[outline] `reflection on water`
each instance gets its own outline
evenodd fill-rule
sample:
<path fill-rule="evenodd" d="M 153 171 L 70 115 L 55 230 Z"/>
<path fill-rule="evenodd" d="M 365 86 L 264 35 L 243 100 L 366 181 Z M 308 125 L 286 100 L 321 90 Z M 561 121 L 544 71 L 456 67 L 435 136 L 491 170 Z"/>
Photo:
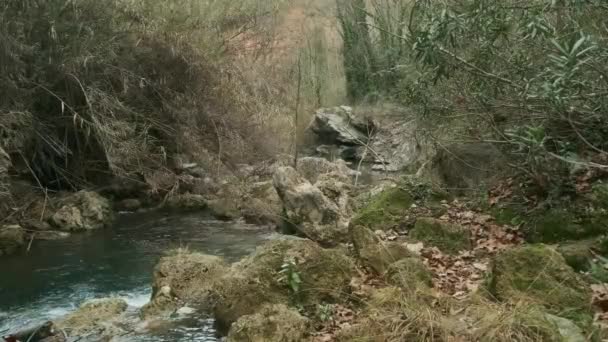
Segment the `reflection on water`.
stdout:
<path fill-rule="evenodd" d="M 270 231 L 241 224 L 220 222 L 206 219 L 198 215 L 167 216 L 160 213 L 148 214 L 127 214 L 119 216 L 115 226 L 111 229 L 80 235 L 61 241 L 35 241 L 29 253 L 0 259 L 0 335 L 15 328 L 64 315 L 78 307 L 84 300 L 112 296 L 123 297 L 132 307 L 140 307 L 149 299 L 152 270 L 157 260 L 166 250 L 177 247 L 186 247 L 209 254 L 219 255 L 233 261 L 251 252 L 264 240 L 270 237 Z M 210 322 L 199 318 L 189 324 L 181 325 L 162 336 L 138 338 L 139 341 L 215 341 Z"/>

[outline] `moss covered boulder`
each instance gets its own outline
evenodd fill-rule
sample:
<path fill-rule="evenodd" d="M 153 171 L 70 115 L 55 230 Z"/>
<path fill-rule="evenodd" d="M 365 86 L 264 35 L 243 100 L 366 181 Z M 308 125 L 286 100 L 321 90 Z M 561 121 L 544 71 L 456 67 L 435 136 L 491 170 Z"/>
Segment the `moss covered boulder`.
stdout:
<path fill-rule="evenodd" d="M 501 253 L 494 260 L 486 286 L 489 293 L 500 301 L 508 301 L 529 300 L 544 306 L 552 313 L 569 318 L 590 313 L 591 292 L 588 286 L 571 267 L 567 265 L 563 257 L 554 249 L 544 245 L 529 245 L 512 249 Z"/>
<path fill-rule="evenodd" d="M 393 187 L 385 190 L 370 199 L 367 205 L 361 209 L 353 219 L 351 224 L 357 226 L 364 226 L 376 230 L 388 230 L 398 225 L 400 221 L 405 215 L 414 202 L 409 192 L 404 189 L 397 187 Z"/>
<path fill-rule="evenodd" d="M 350 231 L 351 239 L 357 256 L 363 265 L 369 268 L 376 273 L 381 275 L 385 273 L 390 265 L 399 260 L 411 256 L 411 252 L 403 245 L 395 242 L 382 242 L 368 227 L 357 225 L 351 226 Z"/>
<path fill-rule="evenodd" d="M 24 229 L 20 226 L 16 225 L 9 225 L 7 226 L 0 227 L 0 256 L 12 254 L 16 252 L 25 245 L 26 241 L 26 233 Z"/>
<path fill-rule="evenodd" d="M 103 197 L 99 193 L 88 191 L 81 191 L 65 197 L 59 201 L 60 208 L 51 216 L 50 221 L 51 225 L 60 230 L 69 231 L 84 231 L 104 228 L 109 226 L 113 220 L 113 214 L 112 207 L 109 200 Z"/>
<path fill-rule="evenodd" d="M 597 240 L 590 239 L 592 240 L 586 240 L 566 242 L 562 243 L 557 247 L 557 251 L 563 256 L 567 264 L 577 271 L 587 271 L 589 268 L 594 255 L 592 251 L 597 246 Z"/>
<path fill-rule="evenodd" d="M 252 277 L 258 278 L 285 288 L 285 284 L 276 283 L 284 264 L 288 261 L 292 262 L 302 281 L 301 288 L 303 300 L 313 303 L 329 300 L 337 300 L 349 286 L 349 282 L 355 271 L 353 261 L 339 249 L 325 249 L 312 241 L 304 239 L 279 239 L 267 243 L 257 249 L 255 253 L 233 266 L 238 270 Z"/>
<path fill-rule="evenodd" d="M 124 300 L 116 298 L 108 298 L 104 299 L 92 300 L 83 304 L 78 310 L 56 323 L 58 327 L 65 331 L 70 336 L 80 336 L 92 333 L 102 336 L 116 336 L 125 332 L 119 326 L 118 319 L 127 309 L 127 304 Z"/>
<path fill-rule="evenodd" d="M 220 257 L 190 252 L 184 249 L 179 249 L 171 252 L 160 260 L 154 269 L 153 282 L 153 291 L 151 301 L 143 307 L 140 313 L 143 318 L 168 314 L 179 306 L 181 301 L 195 303 L 203 308 L 210 309 L 213 305 L 215 289 L 220 278 L 229 271 L 229 267 Z"/>
<path fill-rule="evenodd" d="M 525 236 L 527 241 L 538 243 L 550 243 L 571 240 L 578 240 L 593 237 L 608 232 L 608 219 L 604 223 L 596 217 L 579 218 L 571 211 L 564 209 L 553 209 L 533 217 L 524 227 Z"/>
<path fill-rule="evenodd" d="M 345 194 L 335 194 L 335 196 L 328 196 L 318 187 L 312 184 L 291 167 L 279 167 L 273 176 L 273 184 L 282 202 L 285 218 L 297 232 L 327 247 L 334 246 L 341 242 L 345 242 L 347 236 L 349 216 L 348 204 L 341 200 Z M 339 184 L 340 179 L 327 179 L 322 185 L 329 190 L 336 190 L 341 191 L 345 188 Z M 331 180 L 334 184 L 327 183 Z"/>
<path fill-rule="evenodd" d="M 388 283 L 403 289 L 414 290 L 426 287 L 432 287 L 432 276 L 430 272 L 421 260 L 417 258 L 409 257 L 398 261 L 390 265 L 385 276 Z"/>
<path fill-rule="evenodd" d="M 339 249 L 324 249 L 313 241 L 302 239 L 279 239 L 267 243 L 259 247 L 253 254 L 232 266 L 230 272 L 218 280 L 215 290 L 218 296 L 214 312 L 219 331 L 226 333 L 230 325 L 243 316 L 253 314 L 266 304 L 284 304 L 294 300 L 303 305 L 312 305 L 324 302 L 339 302 L 344 300 L 344 293 L 348 293 L 350 281 L 355 272 L 354 262 Z M 290 264 L 290 272 L 297 275 L 301 281 L 297 293 L 284 281 L 286 263 Z"/>
<path fill-rule="evenodd" d="M 432 218 L 418 218 L 414 227 L 410 232 L 410 237 L 423 243 L 428 246 L 433 246 L 438 248 L 444 252 L 454 254 L 472 247 L 471 236 L 471 231 L 468 230 L 461 226 Z"/>
<path fill-rule="evenodd" d="M 264 342 L 268 341 L 285 342 L 298 342 L 304 340 L 309 328 L 310 323 L 308 319 L 304 317 L 294 310 L 280 304 L 278 305 L 267 305 L 263 307 L 255 314 L 243 316 L 236 321 L 231 327 L 227 338 L 227 342 Z"/>

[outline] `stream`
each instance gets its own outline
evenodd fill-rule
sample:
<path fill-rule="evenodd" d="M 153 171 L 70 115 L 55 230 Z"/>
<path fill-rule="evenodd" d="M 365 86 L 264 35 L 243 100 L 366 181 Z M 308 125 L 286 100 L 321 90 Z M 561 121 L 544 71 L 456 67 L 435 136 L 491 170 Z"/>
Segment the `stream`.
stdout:
<path fill-rule="evenodd" d="M 34 241 L 30 252 L 0 259 L 0 336 L 24 327 L 63 316 L 74 310 L 86 300 L 115 296 L 125 299 L 134 313 L 149 300 L 151 293 L 152 272 L 155 264 L 165 251 L 178 247 L 186 247 L 192 250 L 224 257 L 230 261 L 235 261 L 254 251 L 255 247 L 271 237 L 272 231 L 240 223 L 215 221 L 198 214 L 174 215 L 159 213 L 119 214 L 113 228 L 79 235 L 58 241 Z M 129 341 L 217 341 L 212 322 L 204 317 L 193 317 L 185 323 L 153 336 L 130 337 Z"/>

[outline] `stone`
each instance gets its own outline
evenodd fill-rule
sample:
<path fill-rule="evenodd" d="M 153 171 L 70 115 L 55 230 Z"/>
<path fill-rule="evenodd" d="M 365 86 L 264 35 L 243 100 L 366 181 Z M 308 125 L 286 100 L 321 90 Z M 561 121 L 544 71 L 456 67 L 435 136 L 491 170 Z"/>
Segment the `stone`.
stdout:
<path fill-rule="evenodd" d="M 17 225 L 8 225 L 0 228 L 0 256 L 13 254 L 23 247 L 26 243 L 26 233 L 21 226 Z"/>
<path fill-rule="evenodd" d="M 128 305 L 124 300 L 117 298 L 100 299 L 92 300 L 85 303 L 76 311 L 57 322 L 58 327 L 64 330 L 70 336 L 81 336 L 93 333 L 96 335 L 110 337 L 125 333 L 117 324 L 117 320 L 127 309 Z"/>
<path fill-rule="evenodd" d="M 571 268 L 567 264 L 563 257 L 554 249 L 544 245 L 528 245 L 507 250 L 501 253 L 493 261 L 486 287 L 489 293 L 498 300 L 507 302 L 525 299 L 544 306 L 548 309 L 550 313 L 568 318 L 572 315 L 589 314 L 591 309 L 591 290 L 582 278 Z"/>
<path fill-rule="evenodd" d="M 453 193 L 462 194 L 468 191 L 477 191 L 482 187 L 491 187 L 509 170 L 509 166 L 505 156 L 492 143 L 460 143 L 450 145 L 440 149 L 432 160 L 429 166 L 431 170 L 431 176 L 435 178 Z"/>
<path fill-rule="evenodd" d="M 231 324 L 243 316 L 253 314 L 266 304 L 285 304 L 289 302 L 289 298 L 297 298 L 302 305 L 315 305 L 327 301 L 338 302 L 344 299 L 343 294 L 348 291 L 350 281 L 355 271 L 354 263 L 341 251 L 336 249 L 324 249 L 314 242 L 306 239 L 278 239 L 269 242 L 257 248 L 256 252 L 232 266 L 230 273 L 219 281 L 216 287 L 219 297 L 214 312 L 218 326 L 221 331 L 227 331 Z M 292 262 L 301 282 L 299 292 L 295 293 L 282 279 L 285 262 Z"/>
<path fill-rule="evenodd" d="M 238 202 L 229 198 L 219 198 L 207 201 L 207 208 L 210 213 L 217 219 L 227 221 L 234 220 L 240 217 L 240 211 L 238 207 Z"/>
<path fill-rule="evenodd" d="M 417 124 L 415 120 L 402 121 L 401 120 L 389 123 L 378 128 L 371 143 L 371 148 L 373 152 L 367 151 L 366 159 L 371 159 L 373 171 L 396 172 L 411 169 L 418 163 L 422 153 L 422 148 L 415 138 L 416 134 Z M 359 152 L 362 156 L 363 152 Z"/>
<path fill-rule="evenodd" d="M 559 333 L 564 340 L 570 342 L 584 342 L 588 341 L 584 333 L 580 327 L 570 320 L 564 318 L 549 314 L 545 314 L 545 318 L 556 326 Z"/>
<path fill-rule="evenodd" d="M 382 275 L 387 271 L 390 265 L 404 258 L 410 257 L 412 255 L 406 247 L 396 242 L 382 242 L 368 227 L 357 226 L 351 226 L 350 230 L 351 240 L 357 255 L 362 264 L 369 268 L 377 274 Z"/>
<path fill-rule="evenodd" d="M 34 233 L 32 233 L 33 235 L 34 240 L 60 240 L 70 238 L 71 234 L 67 232 L 49 230 L 47 231 L 38 231 Z"/>
<path fill-rule="evenodd" d="M 9 170 L 12 166 L 12 163 L 10 157 L 4 150 L 1 146 L 0 148 L 0 196 L 8 194 L 8 186 Z"/>
<path fill-rule="evenodd" d="M 128 198 L 130 199 L 125 199 L 118 202 L 115 206 L 118 210 L 124 211 L 128 211 L 132 212 L 136 211 L 142 207 L 143 206 L 142 201 L 136 198 Z"/>
<path fill-rule="evenodd" d="M 273 305 L 267 305 L 263 307 L 255 314 L 243 316 L 236 321 L 231 327 L 227 338 L 227 342 L 264 342 L 268 341 L 283 342 L 297 342 L 305 340 L 310 324 L 309 320 L 296 311 L 282 304 L 277 304 Z"/>
<path fill-rule="evenodd" d="M 182 194 L 178 195 L 172 196 L 165 202 L 165 208 L 172 210 L 179 211 L 199 211 L 206 210 L 208 206 L 208 200 L 204 196 L 197 194 Z"/>
<path fill-rule="evenodd" d="M 155 267 L 153 275 L 152 296 L 151 302 L 145 305 L 140 312 L 141 316 L 145 318 L 155 316 L 160 316 L 171 313 L 178 308 L 178 301 L 185 302 L 194 302 L 203 307 L 210 309 L 213 304 L 211 297 L 211 292 L 217 281 L 228 272 L 228 266 L 223 259 L 218 257 L 199 253 L 193 253 L 183 249 L 178 249 L 161 258 Z"/>
<path fill-rule="evenodd" d="M 112 209 L 109 201 L 95 192 L 85 191 L 81 191 L 60 200 L 61 207 L 50 219 L 50 223 L 59 230 L 73 232 L 100 229 L 109 226 L 113 219 Z"/>
<path fill-rule="evenodd" d="M 352 108 L 344 106 L 331 108 L 322 108 L 317 111 L 309 127 L 309 129 L 315 133 L 322 144 L 330 144 L 339 145 L 343 144 L 350 145 L 361 145 L 367 143 L 368 137 L 373 130 L 374 125 L 371 121 L 358 118 L 352 112 Z"/>
<path fill-rule="evenodd" d="M 389 284 L 405 289 L 412 290 L 417 290 L 423 287 L 431 288 L 433 284 L 432 281 L 432 276 L 430 272 L 419 258 L 410 257 L 399 260 L 393 263 L 389 266 L 385 276 Z"/>
<path fill-rule="evenodd" d="M 247 223 L 260 225 L 271 224 L 276 226 L 280 225 L 282 213 L 282 202 L 276 190 L 273 185 L 272 181 L 255 182 L 250 186 L 247 197 L 242 204 L 241 212 Z"/>
<path fill-rule="evenodd" d="M 529 222 L 523 227 L 523 232 L 527 241 L 537 243 L 549 243 L 560 242 L 570 240 L 577 240 L 589 238 L 607 233 L 608 229 L 605 223 L 599 222 L 599 223 L 580 221 L 570 209 L 551 209 L 528 219 Z"/>
<path fill-rule="evenodd" d="M 446 253 L 455 254 L 463 250 L 472 248 L 471 237 L 471 231 L 461 226 L 433 218 L 417 218 L 414 228 L 410 232 L 410 237 L 415 240 L 422 242 L 427 246 L 437 247 L 442 251 Z"/>
<path fill-rule="evenodd" d="M 329 198 L 317 187 L 304 178 L 294 169 L 290 167 L 279 167 L 273 177 L 273 184 L 283 204 L 283 212 L 286 220 L 301 234 L 325 246 L 334 246 L 338 243 L 346 240 L 348 235 L 348 213 L 342 205 L 333 201 Z M 334 184 L 334 189 L 339 189 L 342 185 Z M 330 184 L 324 183 L 325 188 Z"/>
<path fill-rule="evenodd" d="M 360 209 L 351 222 L 352 225 L 361 225 L 374 230 L 378 229 L 387 231 L 396 227 L 407 213 L 414 201 L 409 192 L 399 187 L 391 187 L 383 190 L 373 196 L 361 210 Z"/>
<path fill-rule="evenodd" d="M 329 161 L 323 158 L 311 157 L 306 157 L 298 159 L 297 172 L 312 184 L 315 184 L 321 175 L 332 174 L 348 182 L 351 178 L 355 176 L 357 172 L 349 168 L 343 160 Z"/>
<path fill-rule="evenodd" d="M 591 262 L 594 258 L 594 255 L 591 250 L 596 246 L 596 240 L 583 240 L 581 241 L 575 241 L 562 243 L 557 247 L 557 251 L 563 256 L 567 264 L 577 271 L 587 271 L 590 267 Z"/>

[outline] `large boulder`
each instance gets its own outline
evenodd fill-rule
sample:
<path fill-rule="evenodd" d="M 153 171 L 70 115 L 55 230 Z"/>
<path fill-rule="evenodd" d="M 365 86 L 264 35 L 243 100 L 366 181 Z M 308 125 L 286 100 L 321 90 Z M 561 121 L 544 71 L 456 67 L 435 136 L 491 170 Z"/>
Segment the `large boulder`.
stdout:
<path fill-rule="evenodd" d="M 384 242 L 379 239 L 376 234 L 366 227 L 358 225 L 353 225 L 350 229 L 351 240 L 353 244 L 355 252 L 361 263 L 376 273 L 382 275 L 387 271 L 390 265 L 397 261 L 411 256 L 410 251 L 403 245 L 396 242 Z"/>
<path fill-rule="evenodd" d="M 321 175 L 332 174 L 337 177 L 341 178 L 346 181 L 349 181 L 351 177 L 356 175 L 356 171 L 350 169 L 344 161 L 339 159 L 333 162 L 323 158 L 313 157 L 306 157 L 298 159 L 297 169 L 300 174 L 311 183 L 315 184 Z"/>
<path fill-rule="evenodd" d="M 242 204 L 241 212 L 246 222 L 259 225 L 268 224 L 279 225 L 281 221 L 282 211 L 282 202 L 276 190 L 273 185 L 272 181 L 265 181 L 261 182 L 254 182 L 249 188 L 248 194 Z"/>
<path fill-rule="evenodd" d="M 352 108 L 345 106 L 330 108 L 322 108 L 317 111 L 310 125 L 310 129 L 316 134 L 320 142 L 329 144 L 361 145 L 367 143 L 369 135 L 372 133 L 374 125 L 371 121 L 367 120 L 361 119 L 353 115 Z"/>
<path fill-rule="evenodd" d="M 364 153 L 372 162 L 372 169 L 382 171 L 397 172 L 408 168 L 412 171 L 414 171 L 412 166 L 416 166 L 422 154 L 422 148 L 415 136 L 417 126 L 415 120 L 409 120 L 407 121 L 397 121 L 386 124 L 379 128 L 375 135 L 371 143 L 371 149 L 365 152 L 365 147 L 360 147 L 356 159 L 362 158 Z"/>
<path fill-rule="evenodd" d="M 269 305 L 265 306 L 259 311 L 254 314 L 241 317 L 231 326 L 227 339 L 228 342 L 264 342 L 268 341 L 283 342 L 297 342 L 305 340 L 306 335 L 310 324 L 309 320 L 296 311 L 280 304 L 278 305 Z"/>
<path fill-rule="evenodd" d="M 145 318 L 172 313 L 182 302 L 191 302 L 209 309 L 213 306 L 212 291 L 218 280 L 228 272 L 229 267 L 222 258 L 214 256 L 190 252 L 181 248 L 160 259 L 154 270 L 151 301 L 142 308 L 141 316 Z"/>
<path fill-rule="evenodd" d="M 431 175 L 444 184 L 446 188 L 455 193 L 463 193 L 469 191 L 478 191 L 479 188 L 485 186 L 491 186 L 502 177 L 509 168 L 508 162 L 505 156 L 493 144 L 487 143 L 465 143 L 461 144 L 453 144 L 439 150 L 430 163 Z"/>
<path fill-rule="evenodd" d="M 16 225 L 8 225 L 0 228 L 0 256 L 12 254 L 19 250 L 19 249 L 25 245 L 26 241 L 26 233 L 24 229 L 20 226 Z"/>
<path fill-rule="evenodd" d="M 100 229 L 109 226 L 113 219 L 113 215 L 112 208 L 108 200 L 95 192 L 85 191 L 80 191 L 65 198 L 60 201 L 61 206 L 59 210 L 55 212 L 50 219 L 50 223 L 59 230 L 70 231 L 82 231 Z"/>
<path fill-rule="evenodd" d="M 335 197 L 343 199 L 337 203 L 328 198 L 319 187 L 313 185 L 299 174 L 296 170 L 290 167 L 279 167 L 273 176 L 273 183 L 277 192 L 283 203 L 283 210 L 286 221 L 300 233 L 309 238 L 323 245 L 331 246 L 344 241 L 347 237 L 349 214 L 342 204 L 345 198 L 339 194 Z M 337 191 L 343 187 L 338 184 L 339 180 L 333 180 L 334 184 L 333 189 Z M 328 189 L 329 184 L 325 182 L 323 186 Z"/>
<path fill-rule="evenodd" d="M 410 232 L 410 237 L 418 241 L 424 242 L 428 246 L 436 247 L 446 253 L 455 254 L 461 251 L 472 247 L 471 235 L 471 231 L 459 225 L 443 221 L 433 218 L 418 218 L 413 229 Z"/>
<path fill-rule="evenodd" d="M 12 165 L 10 157 L 0 146 L 0 186 L 8 177 L 8 172 Z"/>
<path fill-rule="evenodd" d="M 374 195 L 367 202 L 358 212 L 353 219 L 351 224 L 364 226 L 374 230 L 389 230 L 397 227 L 403 219 L 414 202 L 414 200 L 408 191 L 400 187 L 390 187 L 385 189 Z"/>
<path fill-rule="evenodd" d="M 57 322 L 57 326 L 66 332 L 68 336 L 83 336 L 93 333 L 101 338 L 103 336 L 108 340 L 113 336 L 121 335 L 126 332 L 120 326 L 118 318 L 127 310 L 128 305 L 124 300 L 116 298 L 108 298 L 102 299 L 92 300 L 83 304 L 78 310 Z"/>
<path fill-rule="evenodd" d="M 591 290 L 581 277 L 571 268 L 567 264 L 563 257 L 552 248 L 542 245 L 527 245 L 502 252 L 494 260 L 486 286 L 488 291 L 492 296 L 501 301 L 510 301 L 527 300 L 545 306 L 551 313 L 568 318 L 581 313 L 590 313 Z"/>
<path fill-rule="evenodd" d="M 419 258 L 409 257 L 400 260 L 390 265 L 385 275 L 387 282 L 392 285 L 409 290 L 416 290 L 425 287 L 432 287 L 432 275 L 431 273 Z"/>
<path fill-rule="evenodd" d="M 197 194 L 192 194 L 189 193 L 185 194 L 181 194 L 169 197 L 165 204 L 165 208 L 170 210 L 179 211 L 199 211 L 206 210 L 208 206 L 208 201 L 203 195 Z"/>
<path fill-rule="evenodd" d="M 340 301 L 348 290 L 350 281 L 355 271 L 353 263 L 342 251 L 335 249 L 323 249 L 313 241 L 302 239 L 279 239 L 267 243 L 259 247 L 253 254 L 232 266 L 231 272 L 217 282 L 216 290 L 219 296 L 216 304 L 215 317 L 220 331 L 226 331 L 231 324 L 243 316 L 253 314 L 265 304 L 277 304 L 289 302 L 289 298 L 295 298 L 304 305 L 315 305 L 326 301 L 333 302 Z M 289 285 L 289 281 L 285 278 L 296 275 L 300 280 L 297 291 Z"/>

